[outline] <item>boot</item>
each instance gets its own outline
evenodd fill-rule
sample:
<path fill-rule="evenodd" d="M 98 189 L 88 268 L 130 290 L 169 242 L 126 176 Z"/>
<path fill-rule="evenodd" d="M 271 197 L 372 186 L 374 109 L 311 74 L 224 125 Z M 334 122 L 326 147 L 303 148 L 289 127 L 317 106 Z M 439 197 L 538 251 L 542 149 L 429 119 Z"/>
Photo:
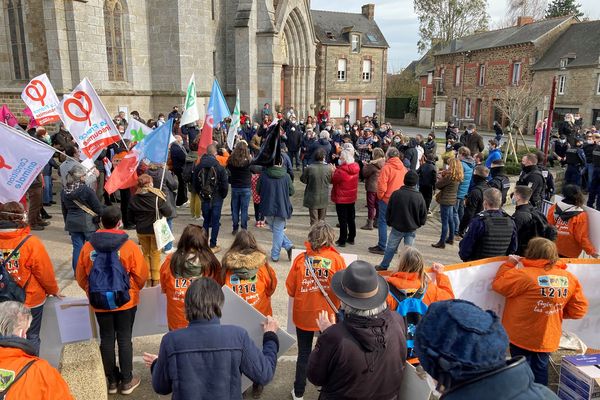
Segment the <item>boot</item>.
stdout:
<path fill-rule="evenodd" d="M 362 230 L 373 230 L 373 222 L 375 222 L 371 219 L 368 219 L 365 225 L 360 228 Z"/>
<path fill-rule="evenodd" d="M 378 227 L 378 220 L 376 217 L 373 221 L 373 226 L 376 230 Z"/>

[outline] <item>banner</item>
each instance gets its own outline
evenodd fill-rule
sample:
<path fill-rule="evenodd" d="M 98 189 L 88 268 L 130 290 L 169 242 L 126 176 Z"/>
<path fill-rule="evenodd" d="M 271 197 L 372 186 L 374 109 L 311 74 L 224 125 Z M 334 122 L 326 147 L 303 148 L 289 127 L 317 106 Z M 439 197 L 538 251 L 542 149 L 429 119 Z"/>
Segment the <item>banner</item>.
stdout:
<path fill-rule="evenodd" d="M 123 136 L 123 139 L 127 139 L 133 142 L 140 142 L 144 137 L 148 135 L 152 132 L 152 128 L 151 128 L 135 119 L 132 117 L 128 123 L 127 128 Z"/>
<path fill-rule="evenodd" d="M 60 103 L 51 83 L 45 73 L 32 79 L 24 89 L 21 94 L 22 99 L 31 111 L 36 121 L 40 125 L 44 125 L 59 122 L 61 118 L 58 112 L 58 108 Z"/>
<path fill-rule="evenodd" d="M 497 257 L 448 266 L 445 271 L 451 281 L 455 297 L 473 302 L 482 308 L 492 310 L 502 317 L 505 301 L 504 297 L 492 290 L 491 286 L 498 268 L 507 258 L 503 257 Z M 563 320 L 563 330 L 571 332 L 580 337 L 588 347 L 600 348 L 600 294 L 600 260 L 592 259 L 567 259 L 567 270 L 575 275 L 582 285 L 584 293 L 589 302 L 588 314 L 582 320 Z"/>
<path fill-rule="evenodd" d="M 82 82 L 69 94 L 65 94 L 59 108 L 59 112 L 66 128 L 71 134 L 80 147 L 80 151 L 89 158 L 95 160 L 103 149 L 112 144 L 122 139 L 111 118 L 99 98 L 94 88 L 87 78 L 84 78 Z"/>
<path fill-rule="evenodd" d="M 187 89 L 183 115 L 182 116 L 180 122 L 180 126 L 188 124 L 194 123 L 200 119 L 197 103 L 196 90 L 195 77 L 192 73 Z"/>
<path fill-rule="evenodd" d="M 18 131 L 3 124 L 0 124 L 0 137 L 2 141 L 0 148 L 0 203 L 4 203 L 12 201 L 20 201 L 33 182 L 54 154 L 54 150 L 50 147 L 32 138 L 26 134 Z"/>
<path fill-rule="evenodd" d="M 11 127 L 14 127 L 18 125 L 18 121 L 14 115 L 6 104 L 4 104 L 0 110 L 0 123 L 2 123 L 6 124 Z"/>
<path fill-rule="evenodd" d="M 231 117 L 231 124 L 229 128 L 227 139 L 227 144 L 230 150 L 234 149 L 235 138 L 238 132 L 240 125 L 240 104 L 239 89 L 237 89 L 236 102 L 235 106 L 234 111 Z"/>

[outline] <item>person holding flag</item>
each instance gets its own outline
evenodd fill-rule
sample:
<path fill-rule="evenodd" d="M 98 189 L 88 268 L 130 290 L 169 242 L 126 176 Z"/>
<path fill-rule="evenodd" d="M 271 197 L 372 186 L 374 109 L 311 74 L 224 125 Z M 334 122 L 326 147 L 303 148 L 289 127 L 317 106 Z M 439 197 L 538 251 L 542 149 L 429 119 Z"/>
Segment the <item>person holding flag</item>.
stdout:
<path fill-rule="evenodd" d="M 232 150 L 234 149 L 235 141 L 238 136 L 238 132 L 240 128 L 240 102 L 239 89 L 237 89 L 236 102 L 234 111 L 231 117 L 231 121 L 227 137 L 227 144 L 229 149 Z"/>

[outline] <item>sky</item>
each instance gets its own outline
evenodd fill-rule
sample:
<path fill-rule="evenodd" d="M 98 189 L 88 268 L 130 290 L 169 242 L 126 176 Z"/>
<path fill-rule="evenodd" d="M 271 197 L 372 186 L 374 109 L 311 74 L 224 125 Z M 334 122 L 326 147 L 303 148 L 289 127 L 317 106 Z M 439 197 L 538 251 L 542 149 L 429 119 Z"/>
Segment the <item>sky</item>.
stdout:
<path fill-rule="evenodd" d="M 311 8 L 319 10 L 339 11 L 360 13 L 362 5 L 371 2 L 375 4 L 375 19 L 390 46 L 388 53 L 388 72 L 398 72 L 412 61 L 421 57 L 417 50 L 418 32 L 418 20 L 413 7 L 413 0 L 311 0 Z M 488 12 L 491 18 L 490 27 L 502 20 L 506 10 L 506 0 L 488 0 Z M 579 0 L 582 10 L 586 16 L 593 20 L 600 19 L 600 7 L 598 7 L 598 0 Z"/>

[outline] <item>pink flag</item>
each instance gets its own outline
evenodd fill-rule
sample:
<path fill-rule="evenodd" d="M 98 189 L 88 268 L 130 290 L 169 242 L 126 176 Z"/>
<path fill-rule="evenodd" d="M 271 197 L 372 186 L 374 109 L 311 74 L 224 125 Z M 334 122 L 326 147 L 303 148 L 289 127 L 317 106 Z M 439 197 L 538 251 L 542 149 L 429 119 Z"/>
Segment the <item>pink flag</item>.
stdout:
<path fill-rule="evenodd" d="M 23 114 L 24 114 L 29 118 L 29 122 L 27 126 L 27 130 L 32 129 L 30 128 L 35 128 L 38 126 L 39 126 L 32 112 L 29 107 L 27 107 L 23 109 Z"/>
<path fill-rule="evenodd" d="M 0 122 L 2 122 L 12 127 L 14 127 L 19 124 L 18 123 L 18 122 L 14 115 L 10 110 L 6 104 L 4 104 L 0 110 Z"/>

